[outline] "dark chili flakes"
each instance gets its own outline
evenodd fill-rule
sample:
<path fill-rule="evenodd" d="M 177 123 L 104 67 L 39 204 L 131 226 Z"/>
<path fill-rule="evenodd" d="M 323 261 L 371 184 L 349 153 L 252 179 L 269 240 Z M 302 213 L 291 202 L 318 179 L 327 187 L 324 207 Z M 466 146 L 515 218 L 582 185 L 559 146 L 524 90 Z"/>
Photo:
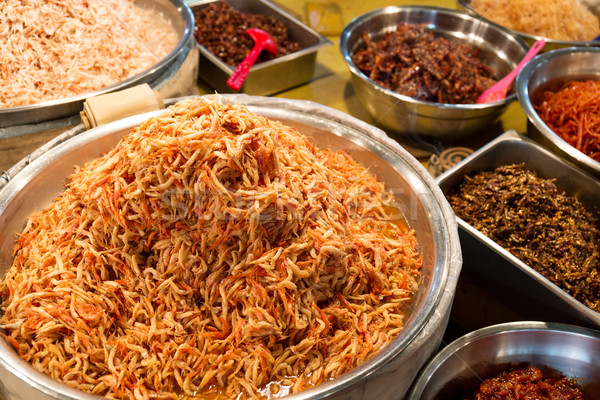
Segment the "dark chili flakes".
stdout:
<path fill-rule="evenodd" d="M 256 14 L 244 13 L 234 8 L 225 1 L 218 1 L 209 4 L 194 13 L 195 19 L 194 35 L 197 41 L 209 51 L 224 62 L 236 67 L 248 54 L 254 45 L 252 38 L 244 32 L 249 28 L 256 28 L 264 30 L 272 37 L 277 45 L 278 52 L 277 57 L 296 52 L 301 49 L 300 43 L 290 40 L 286 25 L 281 21 L 271 16 Z M 266 51 L 262 51 L 257 62 L 263 62 L 275 58 L 276 56 Z"/>
<path fill-rule="evenodd" d="M 454 43 L 426 29 L 424 24 L 401 24 L 394 31 L 386 32 L 379 40 L 373 40 L 367 32 L 362 35 L 366 47 L 355 52 L 352 57 L 353 62 L 361 72 L 380 85 L 395 92 L 420 100 L 448 104 L 470 104 L 475 103 L 480 94 L 495 82 L 493 68 L 478 59 L 478 50 L 467 43 Z"/>
<path fill-rule="evenodd" d="M 597 209 L 594 214 L 586 209 L 580 201 L 559 191 L 553 180 L 540 179 L 535 173 L 523 168 L 523 164 L 498 167 L 495 171 L 485 171 L 470 177 L 466 176 L 462 184 L 453 192 L 448 195 L 449 202 L 458 216 L 530 266 L 592 310 L 600 313 L 600 216 Z"/>

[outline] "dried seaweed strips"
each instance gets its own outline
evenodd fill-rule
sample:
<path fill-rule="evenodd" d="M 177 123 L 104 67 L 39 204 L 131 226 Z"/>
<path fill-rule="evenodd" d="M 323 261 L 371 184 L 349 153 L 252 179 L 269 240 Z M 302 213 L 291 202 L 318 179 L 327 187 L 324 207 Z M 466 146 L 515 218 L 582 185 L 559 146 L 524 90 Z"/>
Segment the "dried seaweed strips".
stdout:
<path fill-rule="evenodd" d="M 448 200 L 457 215 L 588 307 L 596 312 L 600 312 L 600 216 L 598 210 L 590 211 L 576 198 L 567 196 L 557 188 L 553 180 L 542 179 L 534 172 L 526 170 L 522 164 L 498 167 L 495 171 L 481 172 L 465 179 L 457 189 L 448 195 Z"/>

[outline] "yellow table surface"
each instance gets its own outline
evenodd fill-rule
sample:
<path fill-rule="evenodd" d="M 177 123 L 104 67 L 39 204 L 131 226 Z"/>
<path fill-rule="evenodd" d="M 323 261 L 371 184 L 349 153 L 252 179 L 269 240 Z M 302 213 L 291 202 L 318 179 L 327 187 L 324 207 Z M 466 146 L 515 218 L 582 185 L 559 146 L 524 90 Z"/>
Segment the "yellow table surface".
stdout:
<path fill-rule="evenodd" d="M 368 114 L 355 95 L 350 79 L 350 72 L 344 62 L 339 47 L 339 35 L 325 35 L 333 44 L 318 51 L 314 75 L 311 81 L 301 86 L 274 95 L 274 97 L 309 100 L 340 110 L 371 124 L 377 126 L 376 122 Z M 346 1 L 316 0 L 309 0 L 313 3 L 335 3 L 339 8 L 344 26 L 354 18 L 369 11 L 391 5 L 417 5 L 438 6 L 450 8 L 457 8 L 457 2 L 453 0 L 390 1 L 386 0 L 350 0 Z M 477 148 L 504 131 L 512 129 L 525 134 L 527 119 L 518 102 L 514 101 L 500 117 L 498 121 L 479 136 L 462 143 L 455 143 L 443 144 L 447 147 L 454 146 L 463 146 L 473 148 Z M 308 24 L 307 15 L 307 0 L 270 0 L 303 22 Z M 409 143 L 401 143 L 409 152 L 425 163 L 431 154 L 431 149 L 416 148 Z M 204 85 L 200 81 L 199 86 L 200 95 L 214 93 L 214 89 Z"/>

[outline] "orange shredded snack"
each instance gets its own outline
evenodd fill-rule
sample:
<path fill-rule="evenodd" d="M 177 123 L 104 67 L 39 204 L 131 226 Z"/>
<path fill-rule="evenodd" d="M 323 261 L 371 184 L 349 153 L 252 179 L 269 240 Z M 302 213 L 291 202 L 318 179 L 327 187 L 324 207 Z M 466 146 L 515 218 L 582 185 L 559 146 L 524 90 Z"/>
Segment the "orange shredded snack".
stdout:
<path fill-rule="evenodd" d="M 47 208 L 32 215 L 16 243 L 14 263 L 0 283 L 2 301 L 0 325 L 7 340 L 31 366 L 71 386 L 109 398 L 130 399 L 223 399 L 274 398 L 304 390 L 357 367 L 388 344 L 403 328 L 410 299 L 419 286 L 422 259 L 414 232 L 398 222 L 392 196 L 374 176 L 343 152 L 323 150 L 293 128 L 252 113 L 245 107 L 200 98 L 182 101 L 156 117 L 146 120 L 107 154 L 77 169 L 67 182 L 66 190 Z"/>
<path fill-rule="evenodd" d="M 600 161 L 600 81 L 588 80 L 584 81 L 572 81 L 567 83 L 557 92 L 544 92 L 544 102 L 535 108 L 540 117 L 555 133 L 569 144 L 597 161 Z"/>

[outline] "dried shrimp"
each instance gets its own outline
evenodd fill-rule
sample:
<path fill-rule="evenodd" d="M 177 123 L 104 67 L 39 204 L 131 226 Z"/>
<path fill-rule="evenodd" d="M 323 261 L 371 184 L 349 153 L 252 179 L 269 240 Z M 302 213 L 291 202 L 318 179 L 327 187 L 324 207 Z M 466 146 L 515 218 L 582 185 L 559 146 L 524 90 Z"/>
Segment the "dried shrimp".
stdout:
<path fill-rule="evenodd" d="M 136 6 L 134 0 L 55 0 L 47 1 L 3 0 L 0 9 L 0 78 L 0 107 L 16 107 L 81 95 L 121 82 L 147 69 L 158 62 L 174 49 L 178 38 L 172 25 L 158 12 Z"/>
<path fill-rule="evenodd" d="M 140 124 L 105 155 L 82 166 L 70 176 L 64 192 L 48 207 L 32 215 L 17 240 L 13 264 L 0 284 L 2 318 L 0 322 L 4 335 L 21 357 L 37 369 L 73 387 L 111 398 L 136 399 L 161 398 L 273 398 L 304 390 L 353 369 L 382 349 L 402 330 L 410 300 L 418 287 L 422 258 L 414 232 L 396 221 L 393 197 L 373 175 L 344 152 L 320 149 L 297 130 L 255 114 L 241 105 L 223 104 L 218 96 L 185 100 Z"/>

